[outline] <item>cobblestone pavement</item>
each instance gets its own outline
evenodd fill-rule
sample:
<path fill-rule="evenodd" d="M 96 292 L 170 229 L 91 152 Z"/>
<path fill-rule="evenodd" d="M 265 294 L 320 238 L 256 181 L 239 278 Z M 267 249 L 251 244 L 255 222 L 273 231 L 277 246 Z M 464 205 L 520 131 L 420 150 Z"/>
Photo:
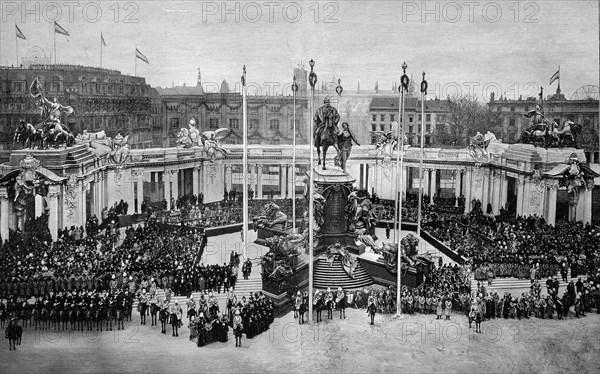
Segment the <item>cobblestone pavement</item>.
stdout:
<path fill-rule="evenodd" d="M 6 339 L 0 343 L 0 373 L 165 373 L 194 372 L 217 373 L 291 373 L 324 372 L 330 373 L 405 372 L 427 373 L 444 371 L 449 373 L 520 372 L 530 373 L 597 372 L 600 367 L 600 314 L 589 314 L 582 319 L 554 320 L 495 320 L 484 322 L 482 326 L 483 334 L 474 334 L 463 315 L 453 315 L 451 320 L 436 320 L 435 316 L 415 315 L 396 318 L 390 315 L 377 315 L 373 326 L 368 324 L 368 317 L 364 310 L 348 309 L 345 321 L 334 313 L 334 319 L 315 324 L 298 325 L 291 312 L 276 319 L 270 330 L 250 340 L 244 338 L 241 348 L 236 348 L 232 336 L 227 343 L 216 342 L 200 348 L 188 340 L 189 330 L 182 327 L 179 337 L 172 337 L 170 327 L 164 336 L 158 327 L 138 326 L 139 318 L 135 315 L 124 331 L 93 332 L 37 331 L 26 328 L 21 346 L 9 353 Z"/>

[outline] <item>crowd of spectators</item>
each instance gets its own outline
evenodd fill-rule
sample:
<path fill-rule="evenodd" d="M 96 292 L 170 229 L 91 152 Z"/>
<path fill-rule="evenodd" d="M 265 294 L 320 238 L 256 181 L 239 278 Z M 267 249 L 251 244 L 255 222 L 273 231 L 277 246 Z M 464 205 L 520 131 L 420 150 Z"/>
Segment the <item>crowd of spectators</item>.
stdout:
<path fill-rule="evenodd" d="M 593 273 L 600 265 L 600 230 L 590 225 L 584 225 L 580 222 L 557 222 L 554 226 L 548 224 L 541 218 L 535 216 L 510 218 L 488 216 L 481 214 L 469 214 L 456 218 L 444 219 L 434 216 L 424 224 L 424 229 L 450 248 L 471 261 L 477 279 L 484 279 L 507 276 L 529 279 L 534 272 L 538 278 L 555 275 L 564 268 L 570 267 L 572 276 Z"/>

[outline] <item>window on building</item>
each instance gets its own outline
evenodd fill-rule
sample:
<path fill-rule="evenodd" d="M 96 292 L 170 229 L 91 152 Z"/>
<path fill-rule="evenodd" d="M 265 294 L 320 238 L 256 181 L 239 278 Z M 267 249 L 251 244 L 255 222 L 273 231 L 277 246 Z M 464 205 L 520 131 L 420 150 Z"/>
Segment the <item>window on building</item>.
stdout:
<path fill-rule="evenodd" d="M 210 118 L 209 121 L 209 128 L 212 129 L 218 129 L 219 123 L 219 119 L 217 118 Z"/>
<path fill-rule="evenodd" d="M 125 86 L 121 85 L 119 87 L 119 94 L 123 94 L 124 92 L 124 87 Z"/>
<path fill-rule="evenodd" d="M 380 124 L 380 131 L 385 131 L 385 124 Z"/>
<path fill-rule="evenodd" d="M 372 131 L 377 131 L 377 125 L 373 123 L 372 126 Z"/>
<path fill-rule="evenodd" d="M 422 121 L 422 116 L 420 113 L 418 116 L 418 120 L 419 122 Z"/>
<path fill-rule="evenodd" d="M 412 123 L 413 122 L 413 118 L 411 115 L 409 118 L 409 122 Z"/>
<path fill-rule="evenodd" d="M 269 129 L 273 131 L 278 130 L 279 130 L 279 120 L 277 119 L 271 119 L 269 125 Z"/>
<path fill-rule="evenodd" d="M 510 109 L 511 112 L 514 112 L 515 111 L 515 107 L 513 106 L 511 106 Z"/>
<path fill-rule="evenodd" d="M 510 127 L 514 127 L 516 123 L 516 120 L 514 118 L 510 118 L 509 121 L 509 125 Z"/>
<path fill-rule="evenodd" d="M 392 123 L 395 119 L 395 114 L 390 114 L 390 121 L 392 121 Z"/>
<path fill-rule="evenodd" d="M 230 120 L 229 118 L 229 125 L 231 129 L 239 129 L 239 119 L 235 118 L 231 118 Z"/>
<path fill-rule="evenodd" d="M 13 92 L 23 92 L 24 90 L 24 86 L 23 82 L 13 82 Z"/>
<path fill-rule="evenodd" d="M 426 114 L 426 121 L 429 121 L 427 122 L 431 121 L 431 114 Z"/>
<path fill-rule="evenodd" d="M 180 119 L 176 117 L 170 119 L 170 124 L 172 128 L 177 128 L 179 127 Z"/>
<path fill-rule="evenodd" d="M 381 114 L 380 117 L 380 121 L 385 121 L 385 114 Z"/>
<path fill-rule="evenodd" d="M 414 126 L 409 126 L 409 131 L 407 132 L 411 133 L 414 133 Z"/>
<path fill-rule="evenodd" d="M 252 130 L 258 129 L 259 124 L 259 120 L 257 119 L 250 119 L 248 125 L 249 129 Z"/>
<path fill-rule="evenodd" d="M 372 120 L 375 121 L 377 120 L 377 118 L 376 114 L 373 114 L 372 116 Z"/>
<path fill-rule="evenodd" d="M 431 130 L 431 126 L 432 125 L 428 124 L 426 126 L 426 131 L 428 134 Z"/>
<path fill-rule="evenodd" d="M 54 92 L 59 92 L 60 90 L 60 83 L 58 82 L 52 82 L 51 85 L 51 91 Z"/>

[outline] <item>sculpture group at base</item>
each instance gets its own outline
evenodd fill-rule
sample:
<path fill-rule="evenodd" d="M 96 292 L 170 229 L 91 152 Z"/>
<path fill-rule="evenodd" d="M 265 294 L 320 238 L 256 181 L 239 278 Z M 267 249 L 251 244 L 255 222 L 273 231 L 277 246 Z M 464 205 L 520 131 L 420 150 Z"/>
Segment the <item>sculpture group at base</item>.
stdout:
<path fill-rule="evenodd" d="M 524 117 L 532 119 L 531 124 L 521 135 L 520 143 L 531 144 L 538 146 L 542 146 L 546 148 L 551 147 L 577 147 L 577 136 L 581 130 L 581 124 L 575 124 L 572 120 L 567 120 L 561 125 L 553 121 L 546 119 L 543 112 L 542 107 L 538 105 L 536 109 L 525 114 Z"/>
<path fill-rule="evenodd" d="M 218 153 L 225 155 L 229 154 L 229 150 L 221 146 L 218 142 L 226 137 L 230 132 L 230 130 L 226 128 L 220 128 L 214 131 L 208 131 L 200 132 L 197 127 L 197 121 L 193 118 L 189 121 L 188 128 L 181 128 L 178 137 L 177 143 L 182 144 L 184 148 L 199 147 L 203 147 L 209 159 L 213 162 L 215 161 Z"/>

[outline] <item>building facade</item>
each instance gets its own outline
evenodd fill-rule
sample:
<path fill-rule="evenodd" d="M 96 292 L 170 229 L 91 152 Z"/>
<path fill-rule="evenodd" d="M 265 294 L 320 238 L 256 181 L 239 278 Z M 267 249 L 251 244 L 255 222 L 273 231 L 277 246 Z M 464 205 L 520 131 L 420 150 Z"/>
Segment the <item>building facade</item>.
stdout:
<path fill-rule="evenodd" d="M 12 137 L 21 118 L 35 125 L 40 121 L 40 109 L 34 105 L 29 88 L 36 77 L 42 85 L 44 94 L 48 99 L 56 98 L 61 104 L 71 106 L 75 109 L 73 114 L 62 120 L 75 135 L 85 130 L 92 132 L 103 130 L 110 136 L 114 136 L 118 133 L 125 135 L 130 134 L 130 147 L 135 148 L 143 148 L 152 144 L 152 90 L 144 78 L 125 75 L 116 70 L 74 65 L 37 65 L 33 64 L 25 68 L 0 67 L 0 150 L 12 150 Z"/>

